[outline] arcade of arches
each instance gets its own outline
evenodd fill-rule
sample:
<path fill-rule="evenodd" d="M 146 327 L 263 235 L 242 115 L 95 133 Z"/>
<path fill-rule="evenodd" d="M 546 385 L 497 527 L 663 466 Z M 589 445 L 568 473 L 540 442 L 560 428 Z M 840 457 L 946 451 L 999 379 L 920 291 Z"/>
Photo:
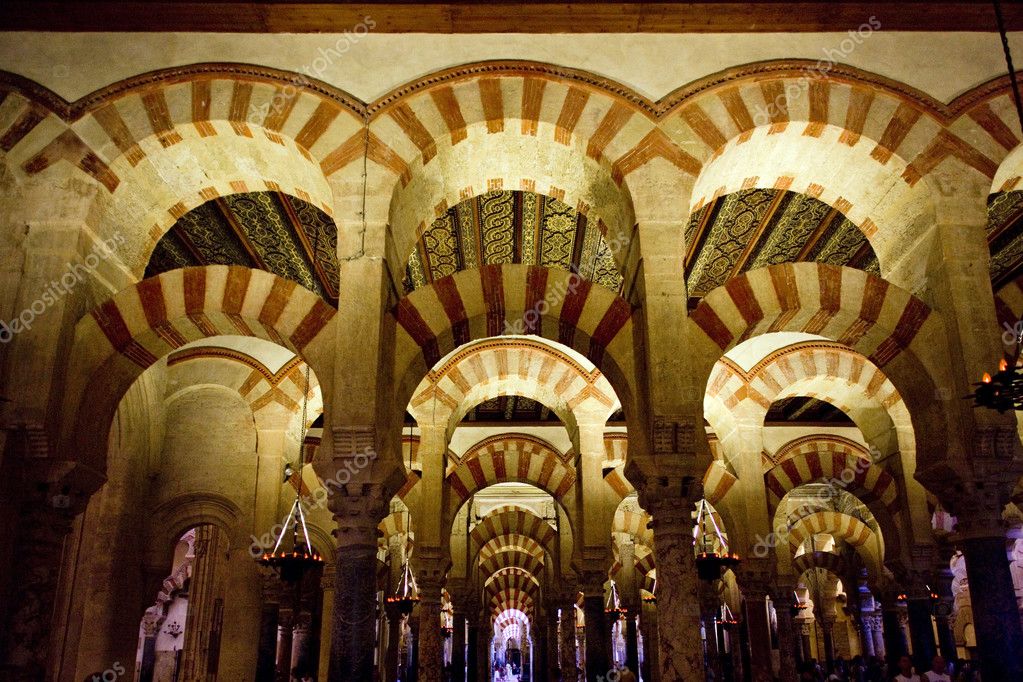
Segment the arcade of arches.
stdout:
<path fill-rule="evenodd" d="M 962 397 L 1004 355 L 1003 333 L 1023 317 L 1023 147 L 996 33 L 888 33 L 882 28 L 838 62 L 821 64 L 820 52 L 841 44 L 843 33 L 708 35 L 677 77 L 666 67 L 684 36 L 659 36 L 637 50 L 637 33 L 601 37 L 516 36 L 504 54 L 489 35 L 350 34 L 347 52 L 313 77 L 291 60 L 328 58 L 338 35 L 160 34 L 0 33 L 0 498 L 0 678 L 19 682 L 125 678 L 145 682 L 340 680 L 493 680 L 597 680 L 626 665 L 644 680 L 794 680 L 801 661 L 910 654 L 921 671 L 935 654 L 980 661 L 986 681 L 1023 680 L 1023 449 L 1016 415 L 978 408 Z M 324 563 L 289 582 L 255 560 L 274 546 L 297 495 L 303 500 L 308 540 Z M 740 557 L 707 577 L 696 551 Z M 393 599 L 413 576 L 408 614 Z M 415 43 L 431 54 L 428 68 L 415 59 Z"/>

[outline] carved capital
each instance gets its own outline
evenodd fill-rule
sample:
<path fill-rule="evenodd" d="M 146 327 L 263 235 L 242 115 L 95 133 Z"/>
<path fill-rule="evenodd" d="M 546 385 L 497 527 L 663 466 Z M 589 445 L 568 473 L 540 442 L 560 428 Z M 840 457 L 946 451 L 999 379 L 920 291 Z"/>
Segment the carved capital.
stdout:
<path fill-rule="evenodd" d="M 391 493 L 383 485 L 366 483 L 358 486 L 348 486 L 343 493 L 331 495 L 328 505 L 337 524 L 337 538 L 339 546 L 352 548 L 357 547 L 371 547 L 373 552 L 376 551 L 379 524 L 388 512 Z"/>
<path fill-rule="evenodd" d="M 771 592 L 775 572 L 773 562 L 769 559 L 746 558 L 737 568 L 736 573 L 739 587 L 744 596 L 752 598 L 762 598 L 768 596 Z"/>
<path fill-rule="evenodd" d="M 451 563 L 439 548 L 419 547 L 413 557 L 413 567 L 415 572 L 417 584 L 420 591 L 420 596 L 423 601 L 434 601 L 439 602 L 441 597 L 441 591 L 445 583 L 445 576 Z"/>

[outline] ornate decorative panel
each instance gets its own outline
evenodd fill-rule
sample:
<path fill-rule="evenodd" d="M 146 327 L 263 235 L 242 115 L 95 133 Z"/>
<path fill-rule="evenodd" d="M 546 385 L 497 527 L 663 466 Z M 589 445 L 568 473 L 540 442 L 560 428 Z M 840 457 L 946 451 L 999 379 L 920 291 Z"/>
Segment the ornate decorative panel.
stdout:
<path fill-rule="evenodd" d="M 335 306 L 338 297 L 339 277 L 336 226 L 332 219 L 316 207 L 297 198 L 274 192 L 254 192 L 237 194 L 211 200 L 182 216 L 160 240 L 151 256 L 145 272 L 146 277 L 182 267 L 217 264 L 236 265 L 265 270 L 298 283 L 322 296 Z"/>

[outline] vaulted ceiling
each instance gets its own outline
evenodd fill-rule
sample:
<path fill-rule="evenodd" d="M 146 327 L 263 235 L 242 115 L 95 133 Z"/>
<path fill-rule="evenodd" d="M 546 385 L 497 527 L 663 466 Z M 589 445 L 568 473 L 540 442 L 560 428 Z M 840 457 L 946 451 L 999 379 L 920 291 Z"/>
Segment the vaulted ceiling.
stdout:
<path fill-rule="evenodd" d="M 766 425 L 798 425 L 809 426 L 823 424 L 838 426 L 850 426 L 854 425 L 852 421 L 843 411 L 826 401 L 815 398 L 802 396 L 794 396 L 775 401 L 771 406 L 764 420 Z"/>
<path fill-rule="evenodd" d="M 696 211 L 691 218 L 685 233 L 686 254 L 685 265 L 687 287 L 690 298 L 700 298 L 729 279 L 749 270 L 785 262 L 812 261 L 849 266 L 878 273 L 878 261 L 863 232 L 839 211 L 807 195 L 777 189 L 748 189 L 721 196 Z"/>
<path fill-rule="evenodd" d="M 575 273 L 619 293 L 623 278 L 597 225 L 566 204 L 552 197 L 522 191 L 494 191 L 468 199 L 449 209 L 426 229 L 409 257 L 404 285 L 407 293 L 454 273 L 484 265 L 517 263 L 557 268 Z"/>
<path fill-rule="evenodd" d="M 1023 273 L 1023 191 L 1011 191 L 992 194 L 988 201 L 988 219 L 987 238 L 991 255 L 990 268 L 993 287 L 996 291 Z"/>
<path fill-rule="evenodd" d="M 217 264 L 237 265 L 266 270 L 286 279 L 292 280 L 317 293 L 336 307 L 339 283 L 336 226 L 333 220 L 318 208 L 297 198 L 276 192 L 251 192 L 213 199 L 182 216 L 160 240 L 151 256 L 145 273 L 147 277 L 180 267 Z"/>

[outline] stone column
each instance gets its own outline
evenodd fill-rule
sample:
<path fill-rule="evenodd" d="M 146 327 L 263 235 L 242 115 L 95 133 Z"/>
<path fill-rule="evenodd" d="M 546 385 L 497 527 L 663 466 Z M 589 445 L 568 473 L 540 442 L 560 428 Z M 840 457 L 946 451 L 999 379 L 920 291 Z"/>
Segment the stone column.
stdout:
<path fill-rule="evenodd" d="M 263 577 L 263 602 L 261 612 L 260 629 L 255 680 L 259 682 L 272 682 L 275 678 L 280 605 L 279 600 L 279 582 L 275 575 L 271 574 Z"/>
<path fill-rule="evenodd" d="M 960 478 L 933 475 L 929 480 L 932 488 L 939 489 L 956 515 L 957 544 L 961 549 L 965 563 L 982 674 L 985 682 L 1023 679 L 1023 631 L 1006 548 L 1005 530 L 1002 521 L 1002 510 L 1023 469 L 1023 460 L 1014 419 L 1012 425 L 989 424 L 975 427 L 968 472 L 960 472 Z M 993 419 L 991 411 L 975 410 L 975 419 Z"/>
<path fill-rule="evenodd" d="M 941 654 L 948 662 L 957 659 L 957 651 L 952 624 L 952 616 L 954 605 L 954 597 L 952 591 L 953 576 L 947 562 L 943 562 L 943 566 L 938 569 L 936 576 L 934 588 L 938 596 L 938 600 L 934 607 L 935 622 L 938 638 L 938 646 Z"/>
<path fill-rule="evenodd" d="M 605 607 L 603 582 L 607 575 L 601 573 L 584 578 L 584 590 L 585 654 L 585 667 L 587 680 L 595 680 L 602 676 L 606 677 L 611 667 L 611 635 Z"/>
<path fill-rule="evenodd" d="M 143 619 L 142 628 L 144 637 L 142 657 L 140 663 L 140 669 L 138 682 L 153 682 L 155 663 L 155 654 L 156 638 L 159 633 L 163 618 L 159 615 L 147 613 Z"/>
<path fill-rule="evenodd" d="M 1017 603 L 1007 558 L 1005 536 L 1001 535 L 966 537 L 960 542 L 965 559 L 982 673 L 985 682 L 1009 682 L 1023 679 L 1023 636 Z"/>
<path fill-rule="evenodd" d="M 914 581 L 907 594 L 907 610 L 912 646 L 914 665 L 918 671 L 925 671 L 930 669 L 931 662 L 937 651 L 931 614 L 931 604 L 930 593 L 924 584 Z"/>
<path fill-rule="evenodd" d="M 491 642 L 493 635 L 492 624 L 490 620 L 490 614 L 483 610 L 480 616 L 480 627 L 478 628 L 477 645 L 477 678 L 479 682 L 486 682 L 490 680 L 491 658 Z"/>
<path fill-rule="evenodd" d="M 795 680 L 798 675 L 796 654 L 798 645 L 793 609 L 795 581 L 790 579 L 776 577 L 771 592 L 772 600 L 776 616 L 779 654 L 779 679 L 784 680 Z"/>
<path fill-rule="evenodd" d="M 643 679 L 653 682 L 659 682 L 658 639 L 657 609 L 654 603 L 644 603 L 640 620 L 640 628 L 642 633 L 644 650 L 643 663 Z"/>
<path fill-rule="evenodd" d="M 660 676 L 661 682 L 675 682 L 703 679 L 704 665 L 700 631 L 700 619 L 698 587 L 692 531 L 695 503 L 702 493 L 697 481 L 690 479 L 681 480 L 663 476 L 642 481 L 637 487 L 640 492 L 640 503 L 653 517 L 654 542 L 658 573 L 658 623 Z"/>
<path fill-rule="evenodd" d="M 636 607 L 635 606 L 626 614 L 625 627 L 626 655 L 625 664 L 635 675 L 639 672 L 639 651 Z"/>
<path fill-rule="evenodd" d="M 208 524 L 196 527 L 193 548 L 195 556 L 190 584 L 188 610 L 183 637 L 181 675 L 182 682 L 205 681 L 211 659 L 219 655 L 219 640 L 211 635 L 220 630 L 219 618 L 222 614 L 222 598 L 223 564 L 227 543 L 224 533 L 216 526 Z"/>
<path fill-rule="evenodd" d="M 549 641 L 545 635 L 547 618 L 546 613 L 542 612 L 537 616 L 536 623 L 531 629 L 530 664 L 530 677 L 534 680 L 542 680 L 547 673 L 549 649 Z"/>
<path fill-rule="evenodd" d="M 558 610 L 557 603 L 552 600 L 545 605 L 545 617 L 541 634 L 542 638 L 546 640 L 547 647 L 547 663 L 546 668 L 539 670 L 534 679 L 541 680 L 557 680 L 557 674 L 560 669 L 560 640 L 558 636 Z"/>
<path fill-rule="evenodd" d="M 17 526 L 12 530 L 15 540 L 11 570 L 11 602 L 4 605 L 0 619 L 0 637 L 0 677 L 11 682 L 35 682 L 43 679 L 46 672 L 51 630 L 50 616 L 54 611 L 65 540 L 70 535 L 74 516 L 52 505 L 52 497 L 44 494 L 27 496 L 20 502 Z"/>
<path fill-rule="evenodd" d="M 772 577 L 770 560 L 749 558 L 744 561 L 739 570 L 739 584 L 743 600 L 743 627 L 747 629 L 750 652 L 750 666 L 752 681 L 757 682 L 771 682 L 773 678 L 769 615 L 767 608 L 768 592 Z"/>
<path fill-rule="evenodd" d="M 385 611 L 387 626 L 387 640 L 383 658 L 383 667 L 384 671 L 383 682 L 395 682 L 398 677 L 399 653 L 402 624 L 403 618 L 395 605 L 387 605 Z"/>
<path fill-rule="evenodd" d="M 470 604 L 467 608 L 467 647 L 466 664 L 467 682 L 484 682 L 486 679 L 479 676 L 480 657 L 479 652 L 480 633 L 479 618 L 479 609 L 475 604 Z"/>
<path fill-rule="evenodd" d="M 465 682 L 466 678 L 466 628 L 465 607 L 461 602 L 454 603 L 453 618 L 452 651 L 452 671 L 451 682 Z"/>
<path fill-rule="evenodd" d="M 319 659 L 317 663 L 318 679 L 324 682 L 329 679 L 329 670 L 331 651 L 329 644 L 332 640 L 333 607 L 336 581 L 336 565 L 325 565 L 320 580 L 320 585 L 322 593 L 322 607 L 320 617 L 319 644 Z"/>
<path fill-rule="evenodd" d="M 295 613 L 290 609 L 280 611 L 278 622 L 277 650 L 276 655 L 275 676 L 276 682 L 290 682 L 291 678 L 290 670 L 292 666 L 293 639 L 295 619 Z"/>
<path fill-rule="evenodd" d="M 439 568 L 439 562 L 432 560 L 421 560 L 417 580 L 420 598 L 419 607 L 418 674 L 418 682 L 441 682 L 443 665 L 443 650 L 440 620 L 443 579 L 443 569 Z"/>
<path fill-rule="evenodd" d="M 377 560 L 377 527 L 387 511 L 390 495 L 382 486 L 367 483 L 352 486 L 332 496 L 329 504 L 338 527 L 338 556 L 331 628 L 331 655 L 328 679 L 332 682 L 346 680 L 371 680 L 373 673 L 375 639 Z"/>
<path fill-rule="evenodd" d="M 575 602 L 570 598 L 562 600 L 559 628 L 560 634 L 560 662 L 562 682 L 576 682 L 578 678 L 576 644 L 576 621 Z"/>
<path fill-rule="evenodd" d="M 883 634 L 886 656 L 890 666 L 896 665 L 900 657 L 908 651 L 900 620 L 899 606 L 896 600 L 894 592 L 888 590 L 882 597 L 883 601 L 881 605 Z"/>

